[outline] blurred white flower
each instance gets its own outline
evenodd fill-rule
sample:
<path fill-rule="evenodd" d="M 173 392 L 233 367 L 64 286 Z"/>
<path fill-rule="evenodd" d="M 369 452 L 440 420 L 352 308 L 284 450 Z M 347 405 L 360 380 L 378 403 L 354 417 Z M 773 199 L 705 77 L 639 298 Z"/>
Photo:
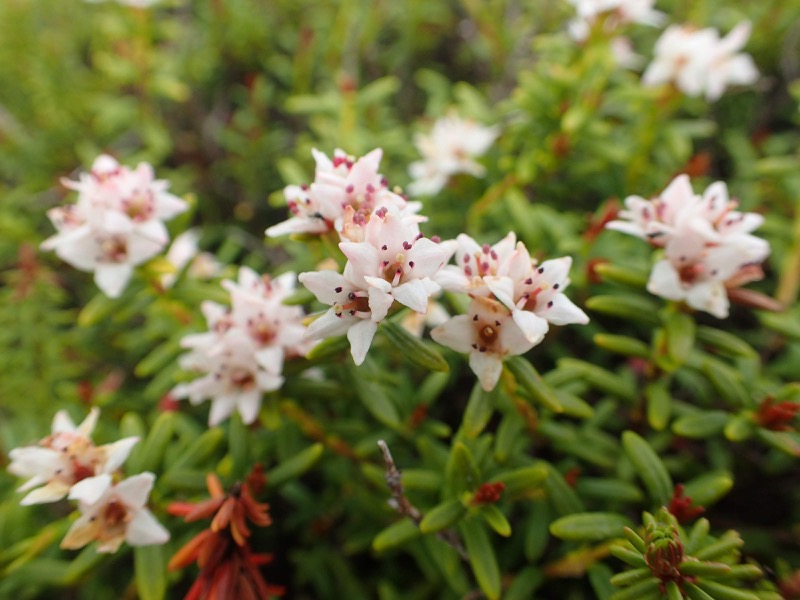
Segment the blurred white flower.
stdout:
<path fill-rule="evenodd" d="M 14 475 L 29 478 L 17 491 L 31 490 L 21 501 L 21 505 L 26 505 L 58 501 L 67 495 L 74 486 L 82 481 L 113 473 L 124 463 L 134 445 L 140 440 L 136 437 L 125 438 L 114 443 L 95 447 L 90 437 L 99 416 L 99 409 L 93 407 L 85 420 L 76 427 L 65 411 L 57 412 L 53 420 L 51 434 L 40 441 L 38 445 L 12 449 L 9 455 L 11 462 L 7 469 Z"/>
<path fill-rule="evenodd" d="M 626 210 L 620 212 L 621 219 L 609 222 L 605 227 L 647 240 L 652 246 L 664 249 L 664 257 L 654 267 L 646 289 L 652 293 L 668 299 L 684 301 L 693 308 L 707 312 L 719 318 L 727 317 L 729 309 L 727 290 L 761 278 L 763 274 L 759 266 L 770 253 L 768 242 L 749 234 L 763 223 L 763 217 L 755 213 L 743 213 L 736 210 L 737 203 L 729 199 L 727 187 L 723 182 L 712 183 L 701 196 L 694 193 L 688 176 L 680 175 L 673 180 L 659 196 L 649 201 L 637 196 L 631 196 L 625 199 Z"/>
<path fill-rule="evenodd" d="M 148 8 L 160 2 L 160 0 L 111 0 L 116 2 L 121 5 L 139 8 Z M 109 1 L 110 0 L 85 0 L 86 2 L 91 3 L 97 3 Z"/>
<path fill-rule="evenodd" d="M 168 182 L 154 179 L 152 167 L 144 162 L 132 171 L 107 155 L 101 155 L 95 161 L 90 173 L 81 175 L 78 181 L 62 180 L 65 186 L 79 192 L 76 204 L 52 209 L 47 213 L 58 232 L 42 243 L 42 249 L 55 251 L 60 258 L 80 270 L 94 273 L 95 284 L 108 296 L 116 297 L 121 294 L 136 266 L 158 254 L 167 244 L 169 236 L 163 222 L 186 210 L 187 206 L 183 200 L 167 192 Z"/>
<path fill-rule="evenodd" d="M 757 81 L 759 74 L 750 55 L 738 52 L 743 48 L 749 37 L 751 27 L 749 21 L 738 24 L 725 38 L 720 39 L 718 30 L 712 28 L 696 29 L 689 26 L 674 25 L 667 28 L 656 43 L 654 58 L 642 76 L 642 83 L 647 86 L 654 86 L 672 82 L 684 93 L 691 96 L 705 95 L 708 101 L 718 100 L 728 85 L 748 85 Z"/>
<path fill-rule="evenodd" d="M 417 134 L 413 141 L 424 160 L 410 164 L 409 173 L 413 180 L 407 189 L 410 195 L 415 196 L 436 194 L 443 188 L 451 176 L 458 173 L 465 173 L 481 178 L 485 173 L 485 168 L 474 160 L 486 152 L 499 134 L 498 127 L 486 127 L 471 120 L 466 120 L 452 114 L 436 121 L 429 135 Z"/>
<path fill-rule="evenodd" d="M 200 235 L 197 230 L 189 230 L 176 237 L 170 246 L 165 256 L 166 260 L 174 266 L 174 272 L 162 275 L 161 282 L 164 287 L 172 287 L 179 273 L 188 265 L 187 276 L 198 279 L 210 279 L 218 275 L 222 271 L 222 266 L 213 254 L 199 251 L 199 241 Z"/>
<path fill-rule="evenodd" d="M 128 478 L 112 485 L 111 478 L 107 475 L 84 481 L 74 487 L 70 493 L 70 499 L 78 500 L 81 515 L 72 525 L 59 546 L 66 549 L 78 549 L 94 541 L 99 541 L 97 551 L 101 553 L 115 553 L 124 541 L 133 546 L 164 544 L 169 540 L 169 532 L 160 524 L 146 507 L 147 500 L 152 489 L 155 477 L 152 473 L 146 472 Z"/>
<path fill-rule="evenodd" d="M 237 281 L 223 281 L 222 285 L 230 293 L 231 308 L 209 301 L 203 303 L 201 308 L 207 321 L 208 332 L 188 335 L 181 340 L 181 346 L 191 351 L 178 359 L 182 368 L 202 374 L 198 379 L 177 385 L 170 393 L 176 398 L 188 398 L 192 404 L 198 404 L 210 399 L 212 403 L 209 419 L 210 426 L 218 425 L 237 409 L 245 423 L 252 423 L 257 418 L 264 392 L 278 389 L 283 383 L 282 371 L 285 358 L 305 355 L 312 345 L 305 337 L 306 329 L 302 322 L 304 315 L 301 307 L 285 305 L 284 301 L 294 292 L 296 279 L 294 273 L 286 273 L 274 279 L 259 275 L 247 267 L 240 267 Z"/>

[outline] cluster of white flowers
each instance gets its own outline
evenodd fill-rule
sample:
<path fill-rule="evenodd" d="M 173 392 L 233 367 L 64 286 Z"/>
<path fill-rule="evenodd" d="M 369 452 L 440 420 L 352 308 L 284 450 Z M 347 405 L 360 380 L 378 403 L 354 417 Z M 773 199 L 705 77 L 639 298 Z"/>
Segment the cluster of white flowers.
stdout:
<path fill-rule="evenodd" d="M 704 95 L 708 101 L 717 100 L 729 85 L 748 85 L 755 82 L 759 75 L 751 56 L 740 52 L 750 36 L 751 26 L 748 21 L 738 24 L 725 38 L 720 38 L 719 32 L 713 28 L 696 29 L 685 25 L 674 25 L 667 28 L 656 43 L 654 59 L 644 72 L 642 79 L 643 85 L 650 86 L 672 83 L 685 94 L 692 96 Z"/>
<path fill-rule="evenodd" d="M 419 203 L 408 203 L 404 197 L 389 189 L 387 181 L 378 171 L 382 155 L 382 149 L 376 149 L 357 159 L 336 148 L 332 159 L 315 148 L 312 152 L 316 162 L 315 178 L 313 184 L 300 186 L 294 185 L 287 186 L 283 191 L 293 217 L 267 229 L 266 234 L 272 238 L 292 233 L 302 233 L 320 235 L 333 231 L 339 232 L 342 239 L 357 239 L 361 227 L 374 211 L 382 207 L 394 209 L 404 214 L 413 214 L 420 209 Z"/>
<path fill-rule="evenodd" d="M 9 455 L 11 462 L 8 469 L 12 474 L 29 479 L 18 490 L 23 491 L 31 490 L 20 502 L 24 505 L 53 502 L 66 498 L 77 500 L 81 516 L 74 522 L 61 544 L 61 548 L 74 549 L 82 547 L 95 540 L 99 541 L 98 552 L 115 552 L 124 541 L 135 546 L 140 545 L 163 544 L 169 539 L 169 534 L 155 519 L 145 505 L 155 478 L 153 474 L 145 472 L 114 483 L 114 476 L 138 441 L 136 437 L 125 438 L 112 444 L 95 446 L 90 437 L 99 417 L 99 409 L 93 408 L 85 420 L 76 427 L 65 411 L 59 411 L 54 417 L 51 434 L 40 441 L 38 445 L 12 449 Z"/>
<path fill-rule="evenodd" d="M 664 249 L 664 257 L 654 267 L 646 289 L 652 293 L 671 300 L 682 300 L 695 309 L 707 312 L 719 318 L 727 317 L 729 310 L 728 289 L 762 278 L 761 264 L 770 253 L 768 242 L 749 234 L 763 223 L 762 215 L 736 211 L 737 203 L 729 199 L 725 182 L 716 182 L 710 185 L 701 196 L 694 193 L 688 176 L 680 175 L 671 182 L 661 195 L 651 200 L 646 200 L 638 196 L 631 196 L 625 199 L 626 210 L 619 212 L 623 219 L 610 222 L 605 227 L 647 240 L 654 246 Z"/>
<path fill-rule="evenodd" d="M 517 241 L 513 232 L 493 246 L 480 244 L 465 234 L 458 235 L 455 256 L 456 264 L 447 266 L 438 274 L 437 281 L 447 290 L 467 293 L 472 299 L 466 315 L 458 315 L 430 331 L 433 339 L 460 352 L 469 353 L 469 363 L 484 389 L 490 390 L 494 388 L 501 374 L 503 358 L 522 354 L 541 342 L 551 324 L 560 325 L 576 323 L 584 324 L 589 322 L 588 316 L 562 293 L 570 283 L 568 273 L 572 262 L 570 257 L 552 259 L 539 264 L 533 260 L 524 244 Z"/>
<path fill-rule="evenodd" d="M 474 160 L 485 153 L 499 134 L 498 128 L 483 126 L 474 121 L 462 119 L 453 113 L 436 121 L 429 135 L 417 134 L 413 141 L 424 160 L 410 164 L 409 173 L 414 181 L 408 186 L 408 193 L 413 196 L 430 195 L 436 194 L 444 187 L 451 176 L 460 173 L 466 173 L 476 177 L 482 177 L 485 173 L 485 167 Z"/>
<path fill-rule="evenodd" d="M 230 416 L 236 408 L 246 424 L 252 423 L 258 416 L 263 393 L 278 389 L 283 383 L 282 371 L 285 358 L 304 355 L 312 345 L 305 338 L 306 329 L 302 323 L 304 315 L 300 307 L 284 305 L 284 301 L 295 290 L 295 274 L 287 273 L 273 279 L 262 277 L 247 267 L 240 267 L 237 282 L 226 280 L 221 283 L 229 293 L 231 300 L 231 308 L 209 301 L 204 302 L 201 307 L 208 324 L 208 332 L 186 336 L 182 341 L 182 347 L 192 350 L 180 358 L 181 368 L 205 374 L 189 383 L 178 384 L 171 392 L 175 398 L 188 398 L 193 405 L 209 399 L 213 402 L 208 423 L 213 427 Z"/>
<path fill-rule="evenodd" d="M 592 26 L 602 19 L 604 30 L 614 32 L 619 28 L 625 25 L 634 23 L 655 26 L 663 24 L 666 20 L 666 15 L 654 9 L 655 0 L 568 0 L 576 9 L 576 18 L 570 21 L 568 25 L 568 30 L 573 39 L 581 41 L 586 39 Z"/>
<path fill-rule="evenodd" d="M 78 269 L 94 273 L 95 284 L 108 296 L 116 297 L 120 295 L 132 275 L 133 268 L 160 253 L 169 241 L 169 235 L 163 222 L 188 209 L 187 204 L 179 198 L 167 192 L 168 182 L 154 179 L 152 166 L 141 162 L 134 171 L 127 168 L 108 155 L 101 155 L 95 160 L 90 173 L 81 174 L 79 181 L 61 180 L 64 185 L 78 192 L 78 202 L 49 210 L 48 215 L 58 233 L 41 243 L 43 249 L 54 250 L 59 257 Z"/>

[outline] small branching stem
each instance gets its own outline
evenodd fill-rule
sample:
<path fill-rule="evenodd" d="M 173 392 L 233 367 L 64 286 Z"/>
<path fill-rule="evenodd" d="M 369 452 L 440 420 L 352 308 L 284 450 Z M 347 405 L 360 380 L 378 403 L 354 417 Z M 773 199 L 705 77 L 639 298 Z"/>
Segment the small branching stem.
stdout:
<path fill-rule="evenodd" d="M 397 468 L 388 446 L 384 440 L 378 440 L 378 445 L 382 453 L 386 470 L 385 478 L 392 495 L 390 503 L 397 512 L 412 519 L 417 526 L 422 521 L 423 515 L 406 497 L 401 478 L 401 473 Z M 468 560 L 468 555 L 464 546 L 457 534 L 451 530 L 438 532 L 437 537 L 455 549 L 464 560 Z"/>

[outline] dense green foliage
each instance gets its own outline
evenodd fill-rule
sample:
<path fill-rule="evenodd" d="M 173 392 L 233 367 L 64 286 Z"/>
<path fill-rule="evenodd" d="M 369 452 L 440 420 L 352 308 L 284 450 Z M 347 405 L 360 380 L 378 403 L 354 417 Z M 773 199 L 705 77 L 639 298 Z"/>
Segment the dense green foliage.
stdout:
<path fill-rule="evenodd" d="M 680 578 L 660 587 L 644 557 L 657 543 L 682 543 L 698 561 L 681 571 L 710 598 L 773 598 L 791 594 L 787 582 L 800 568 L 800 438 L 797 418 L 770 422 L 770 405 L 800 402 L 800 53 L 798 0 L 658 2 L 671 21 L 728 30 L 746 18 L 754 24 L 748 47 L 762 75 L 756 85 L 732 89 L 714 104 L 664 87 L 643 88 L 639 72 L 619 68 L 603 35 L 578 44 L 565 31 L 573 10 L 567 1 L 459 0 L 442 1 L 166 0 L 148 10 L 76 0 L 3 0 L 0 4 L 0 450 L 0 467 L 12 448 L 34 443 L 49 433 L 53 413 L 65 408 L 78 423 L 94 405 L 103 411 L 93 439 L 104 444 L 126 435 L 142 436 L 124 470 L 158 475 L 150 507 L 173 536 L 168 545 L 106 554 L 58 549 L 71 517 L 67 502 L 21 508 L 18 479 L 0 470 L 0 598 L 182 598 L 197 573 L 191 569 L 166 573 L 168 558 L 201 529 L 165 512 L 170 502 L 205 498 L 205 473 L 214 472 L 230 487 L 261 462 L 269 478 L 259 500 L 270 503 L 273 525 L 253 531 L 252 548 L 275 555 L 264 576 L 297 599 L 616 598 L 681 597 Z M 484 392 L 462 356 L 426 340 L 423 349 L 391 323 L 381 327 L 365 363 L 356 368 L 342 340 L 326 341 L 310 358 L 286 363 L 284 387 L 265 396 L 257 424 L 245 426 L 238 415 L 209 430 L 208 404 L 172 406 L 166 394 L 189 375 L 178 368 L 181 337 L 205 330 L 201 301 L 228 301 L 218 282 L 182 277 L 167 291 L 158 286 L 159 261 L 144 265 L 119 299 L 108 299 L 86 275 L 37 248 L 53 231 L 45 212 L 68 197 L 58 178 L 73 178 L 103 151 L 130 165 L 147 160 L 193 208 L 168 224 L 173 237 L 194 224 L 202 233 L 201 245 L 226 266 L 222 277 L 234 278 L 238 264 L 269 274 L 314 270 L 331 252 L 320 242 L 264 238 L 263 229 L 287 217 L 282 188 L 313 180 L 312 147 L 331 154 L 337 146 L 356 156 L 383 147 L 381 170 L 393 185 L 408 185 L 407 164 L 419 158 L 412 139 L 450 109 L 502 130 L 484 159 L 486 177 L 455 176 L 441 193 L 423 200 L 427 234 L 451 238 L 462 232 L 492 245 L 512 229 L 536 258 L 573 256 L 569 297 L 592 317 L 589 326 L 556 328 L 529 354 L 509 360 L 496 390 Z M 759 234 L 772 245 L 763 280 L 747 287 L 779 301 L 781 312 L 736 304 L 725 321 L 651 295 L 644 289 L 653 256 L 643 241 L 601 227 L 628 195 L 655 196 L 679 172 L 690 172 L 696 187 L 723 179 L 743 209 L 766 216 Z M 390 447 L 408 498 L 422 515 L 419 524 L 393 510 L 378 439 Z M 661 507 L 670 503 L 677 483 L 706 513 L 692 525 L 678 525 Z M 626 29 L 638 53 L 649 59 L 660 29 L 633 24 Z M 487 484 L 505 484 L 497 502 L 475 500 Z M 464 312 L 460 298 L 444 296 L 451 313 Z M 318 310 L 308 293 L 295 300 Z"/>

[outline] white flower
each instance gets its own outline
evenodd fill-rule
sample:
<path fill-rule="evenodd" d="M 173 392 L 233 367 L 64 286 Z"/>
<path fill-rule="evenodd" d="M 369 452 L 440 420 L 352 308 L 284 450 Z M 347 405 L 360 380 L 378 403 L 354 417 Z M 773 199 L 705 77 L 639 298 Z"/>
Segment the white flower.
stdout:
<path fill-rule="evenodd" d="M 691 96 L 705 95 L 707 100 L 714 101 L 720 97 L 728 85 L 739 84 L 745 85 L 754 83 L 758 77 L 758 72 L 750 56 L 737 51 L 745 46 L 750 33 L 750 23 L 742 22 L 724 38 L 720 39 L 718 30 L 711 28 L 697 30 L 688 26 L 673 25 L 667 28 L 657 42 L 655 48 L 655 57 L 643 74 L 642 83 L 648 87 L 673 82 L 681 91 Z"/>
<path fill-rule="evenodd" d="M 469 352 L 469 364 L 485 390 L 490 391 L 495 387 L 502 371 L 502 363 L 505 357 L 522 354 L 532 348 L 535 344 L 528 340 L 523 332 L 512 319 L 510 310 L 498 301 L 483 296 L 472 299 L 467 314 L 456 316 L 431 331 L 431 337 L 437 342 L 460 352 Z"/>
<path fill-rule="evenodd" d="M 763 223 L 763 216 L 753 213 L 736 212 L 737 202 L 729 198 L 727 187 L 723 182 L 712 183 L 701 196 L 695 194 L 687 175 L 680 175 L 674 179 L 659 197 L 648 201 L 636 195 L 625 199 L 626 210 L 619 212 L 622 219 L 609 222 L 606 227 L 647 240 L 655 247 L 664 248 L 664 258 L 654 266 L 647 288 L 652 293 L 671 300 L 682 300 L 695 309 L 706 311 L 720 319 L 728 315 L 729 305 L 727 289 L 761 278 L 763 274 L 758 266 L 770 253 L 768 242 L 749 234 Z"/>
<path fill-rule="evenodd" d="M 372 214 L 363 231 L 364 240 L 360 242 L 340 242 L 339 247 L 348 260 L 342 275 L 331 270 L 303 273 L 298 278 L 321 302 L 333 307 L 309 325 L 308 335 L 312 339 L 319 339 L 347 333 L 354 361 L 358 366 L 362 363 L 376 331 L 378 323 L 385 317 L 395 300 L 421 314 L 426 314 L 430 297 L 442 288 L 433 280 L 437 273 L 449 259 L 453 251 L 452 245 L 439 243 L 424 237 L 415 222 L 404 219 L 401 215 L 382 208 Z"/>
<path fill-rule="evenodd" d="M 515 250 L 516 236 L 514 232 L 510 232 L 499 242 L 492 246 L 486 243 L 482 245 L 466 234 L 459 234 L 456 239 L 455 265 L 448 265 L 441 269 L 435 276 L 435 281 L 440 284 L 443 289 L 468 293 L 472 296 L 482 295 L 487 296 L 490 292 L 483 277 L 496 275 L 501 264 L 509 259 Z"/>
<path fill-rule="evenodd" d="M 109 445 L 95 446 L 90 437 L 99 416 L 99 409 L 93 408 L 83 422 L 76 427 L 65 411 L 58 411 L 53 419 L 51 435 L 41 440 L 38 445 L 13 449 L 9 454 L 11 461 L 8 469 L 13 475 L 29 478 L 18 491 L 32 490 L 21 501 L 21 505 L 26 505 L 58 501 L 68 494 L 77 483 L 96 476 L 113 473 L 124 463 L 134 445 L 140 440 L 136 437 L 128 437 Z"/>
<path fill-rule="evenodd" d="M 67 549 L 78 549 L 95 540 L 99 542 L 97 551 L 103 553 L 115 553 L 124 541 L 133 546 L 163 544 L 170 538 L 169 533 L 154 517 L 145 506 L 156 477 L 151 473 L 145 472 L 111 485 L 111 479 L 108 475 L 87 480 L 73 487 L 69 497 L 79 501 L 79 507 L 82 514 L 72 525 L 61 543 L 61 547 Z"/>
<path fill-rule="evenodd" d="M 332 159 L 316 149 L 311 150 L 316 162 L 315 181 L 308 186 L 288 185 L 284 191 L 288 206 L 293 215 L 290 219 L 266 229 L 266 236 L 275 237 L 292 233 L 323 234 L 329 231 L 342 231 L 347 207 L 351 207 L 357 216 L 355 220 L 365 222 L 374 211 L 382 207 L 396 209 L 411 208 L 403 197 L 389 190 L 386 180 L 378 171 L 383 151 L 379 148 L 357 159 L 337 148 Z M 352 213 L 349 218 L 352 224 L 354 218 Z"/>
<path fill-rule="evenodd" d="M 417 134 L 413 141 L 424 160 L 410 164 L 409 172 L 413 180 L 408 187 L 409 193 L 413 196 L 437 194 L 444 186 L 451 175 L 465 173 L 481 178 L 485 173 L 485 168 L 474 160 L 485 153 L 499 134 L 498 128 L 483 126 L 471 120 L 465 120 L 452 114 L 436 121 L 429 135 Z"/>
<path fill-rule="evenodd" d="M 177 398 L 187 397 L 194 405 L 209 399 L 213 402 L 208 423 L 213 426 L 225 419 L 236 409 L 246 424 L 252 423 L 257 418 L 264 392 L 278 389 L 283 383 L 282 371 L 285 358 L 305 355 L 312 344 L 305 338 L 306 330 L 302 323 L 304 315 L 300 307 L 284 305 L 285 299 L 295 290 L 295 273 L 286 273 L 274 279 L 262 277 L 247 267 L 240 267 L 237 282 L 226 280 L 222 284 L 231 296 L 231 309 L 213 302 L 204 302 L 201 308 L 206 318 L 209 330 L 204 333 L 185 336 L 180 345 L 192 351 L 180 358 L 181 368 L 205 374 L 196 380 L 176 386 L 171 393 Z"/>
<path fill-rule="evenodd" d="M 590 29 L 598 19 L 603 18 L 603 26 L 605 30 L 612 32 L 622 26 L 632 23 L 659 26 L 665 22 L 666 18 L 665 14 L 654 9 L 655 0 L 569 0 L 576 10 L 577 16 L 568 23 L 568 29 L 572 38 L 578 41 L 583 41 L 588 37 Z"/>
<path fill-rule="evenodd" d="M 188 208 L 184 201 L 167 192 L 168 182 L 154 179 L 152 167 L 143 162 L 134 170 L 130 170 L 108 155 L 101 155 L 95 160 L 90 173 L 81 174 L 78 181 L 62 180 L 65 186 L 79 192 L 76 204 L 49 210 L 48 215 L 57 230 L 56 234 L 43 242 L 41 246 L 46 250 L 54 250 L 59 257 L 80 270 L 94 273 L 95 284 L 107 295 L 115 298 L 120 295 L 133 272 L 133 268 L 158 254 L 168 242 L 169 236 L 163 221 L 171 218 Z"/>

